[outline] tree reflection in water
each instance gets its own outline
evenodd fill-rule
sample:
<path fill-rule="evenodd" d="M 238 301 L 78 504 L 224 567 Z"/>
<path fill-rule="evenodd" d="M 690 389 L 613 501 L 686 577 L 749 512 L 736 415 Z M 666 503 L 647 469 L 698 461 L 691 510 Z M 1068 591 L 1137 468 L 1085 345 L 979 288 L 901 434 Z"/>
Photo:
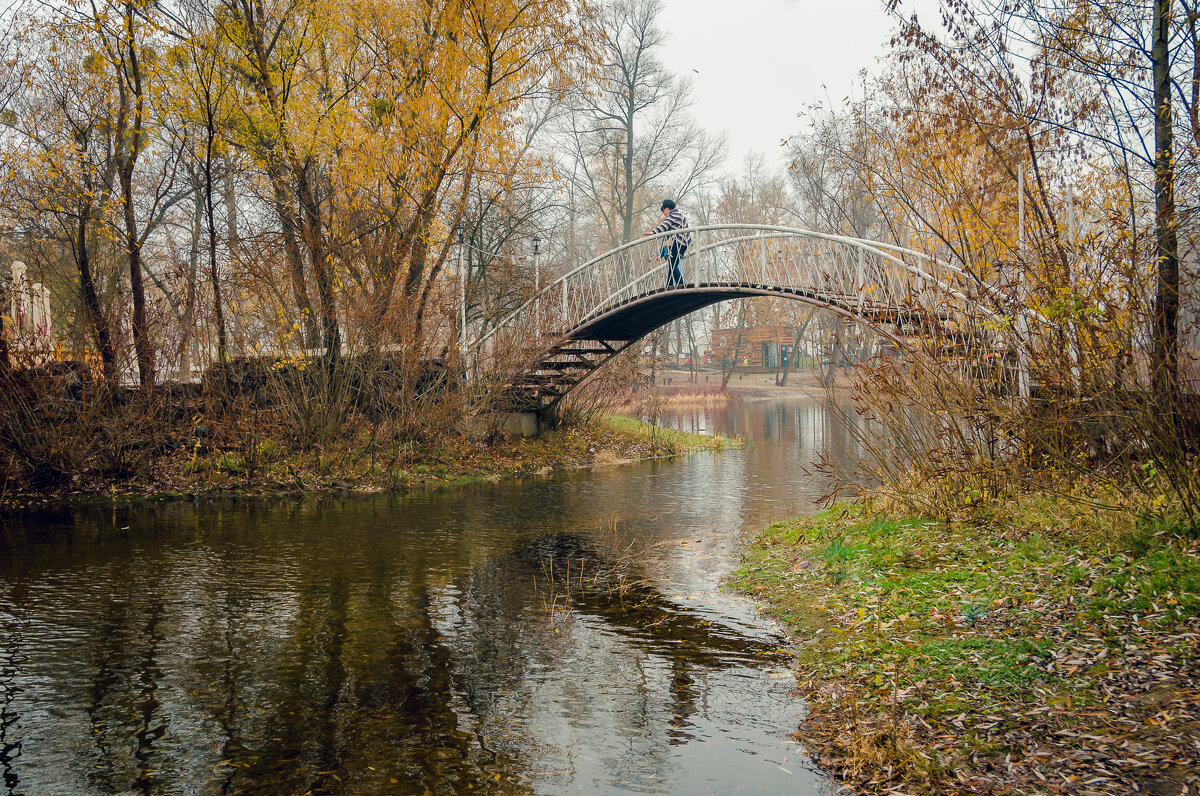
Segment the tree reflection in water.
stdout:
<path fill-rule="evenodd" d="M 798 470 L 796 462 L 755 461 L 768 450 L 761 444 L 748 452 L 406 498 L 81 507 L 0 516 L 0 793 L 415 793 L 588 791 L 731 792 L 733 782 L 765 791 L 818 792 L 820 780 L 780 765 L 797 708 L 757 671 L 782 672 L 786 661 L 773 636 L 749 616 L 726 616 L 709 570 L 764 503 L 757 478 Z M 769 422 L 779 431 L 804 425 L 795 413 Z M 788 456 L 809 456 L 798 441 L 793 430 Z M 619 534 L 604 518 L 620 513 Z M 709 595 L 692 602 L 686 593 L 705 589 Z"/>

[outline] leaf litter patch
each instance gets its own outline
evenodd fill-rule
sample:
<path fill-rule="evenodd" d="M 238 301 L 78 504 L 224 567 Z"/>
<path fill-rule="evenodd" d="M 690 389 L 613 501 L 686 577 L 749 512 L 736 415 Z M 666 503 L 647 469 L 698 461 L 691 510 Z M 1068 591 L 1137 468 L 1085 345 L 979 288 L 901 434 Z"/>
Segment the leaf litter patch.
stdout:
<path fill-rule="evenodd" d="M 1200 792 L 1200 543 L 1160 531 L 1114 541 L 1035 533 L 1016 527 L 959 526 L 913 518 L 879 518 L 860 506 L 839 504 L 814 516 L 771 526 L 752 543 L 732 585 L 761 599 L 791 628 L 798 645 L 798 682 L 810 709 L 796 737 L 854 793 L 1178 794 Z"/>

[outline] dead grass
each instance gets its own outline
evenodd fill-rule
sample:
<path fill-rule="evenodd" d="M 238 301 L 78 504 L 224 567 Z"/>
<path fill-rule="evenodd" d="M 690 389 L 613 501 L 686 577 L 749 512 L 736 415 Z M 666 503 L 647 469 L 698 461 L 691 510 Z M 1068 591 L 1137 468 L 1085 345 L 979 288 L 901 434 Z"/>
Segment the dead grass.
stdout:
<path fill-rule="evenodd" d="M 9 502 L 56 496 L 139 496 L 237 492 L 246 494 L 315 492 L 335 490 L 350 492 L 395 491 L 424 486 L 453 486 L 477 481 L 548 473 L 555 471 L 720 450 L 732 444 L 728 439 L 657 428 L 626 417 L 601 416 L 588 423 L 549 431 L 533 439 L 498 435 L 483 439 L 454 433 L 421 443 L 373 433 L 370 424 L 347 424 L 341 438 L 328 445 L 304 445 L 269 437 L 232 436 L 209 443 L 198 439 L 194 445 L 157 456 L 135 476 L 118 480 L 105 471 L 82 471 L 65 488 L 53 492 L 15 491 L 1 498 Z"/>

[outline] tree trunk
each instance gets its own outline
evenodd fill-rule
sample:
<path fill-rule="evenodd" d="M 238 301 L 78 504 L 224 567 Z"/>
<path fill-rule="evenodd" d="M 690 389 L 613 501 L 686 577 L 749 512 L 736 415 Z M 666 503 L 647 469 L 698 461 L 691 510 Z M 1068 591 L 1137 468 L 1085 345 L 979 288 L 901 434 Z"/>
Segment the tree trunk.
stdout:
<path fill-rule="evenodd" d="M 5 382 L 11 369 L 10 351 L 8 341 L 5 335 L 5 313 L 10 305 L 10 289 L 4 286 L 12 283 L 0 272 L 0 385 Z"/>
<path fill-rule="evenodd" d="M 316 281 L 321 311 L 321 334 L 327 362 L 332 364 L 340 358 L 340 330 L 332 277 L 329 269 L 328 254 L 325 243 L 319 199 L 313 185 L 313 164 L 307 163 L 302 166 L 294 167 L 299 191 L 303 237 L 310 255 L 313 274 Z"/>
<path fill-rule="evenodd" d="M 228 158 L 224 158 L 222 162 L 223 172 L 222 179 L 223 199 L 227 223 L 227 245 L 231 256 L 235 253 L 240 242 L 238 224 L 238 215 L 234 182 L 233 177 L 233 165 Z"/>
<path fill-rule="evenodd" d="M 650 387 L 656 386 L 658 356 L 659 344 L 661 336 L 661 330 L 656 330 L 651 339 L 652 343 L 651 348 L 651 354 Z"/>
<path fill-rule="evenodd" d="M 217 246 L 217 232 L 215 224 L 213 161 L 213 151 L 215 135 L 215 120 L 211 116 L 208 120 L 204 169 L 205 182 L 204 189 L 208 232 L 209 266 L 210 281 L 213 293 L 215 319 L 217 324 L 218 346 L 218 361 L 225 362 L 227 358 L 227 336 L 222 295 L 218 275 Z"/>
<path fill-rule="evenodd" d="M 135 11 L 132 2 L 126 2 L 124 24 L 126 39 L 124 46 L 128 59 L 127 63 L 119 64 L 123 73 L 119 88 L 121 101 L 118 144 L 117 171 L 122 194 L 125 245 L 128 263 L 133 304 L 132 332 L 138 367 L 139 382 L 143 389 L 153 388 L 156 381 L 153 349 L 149 336 L 141 258 L 142 241 L 139 235 L 135 211 L 133 183 L 134 173 L 143 143 L 143 123 L 144 101 L 143 81 L 134 27 Z"/>
<path fill-rule="evenodd" d="M 79 279 L 80 295 L 85 324 L 90 327 L 97 350 L 100 355 L 103 377 L 111 383 L 116 380 L 116 353 L 108 320 L 101 306 L 91 267 L 88 239 L 90 222 L 95 204 L 92 181 L 85 171 L 83 178 L 86 189 L 83 203 L 79 210 L 75 238 L 72 242 L 72 251 Z M 76 141 L 82 151 L 87 145 L 87 136 L 81 132 L 77 132 Z"/>
<path fill-rule="evenodd" d="M 693 316 L 689 314 L 686 318 L 686 326 L 689 349 L 690 365 L 689 381 L 693 383 L 698 383 L 698 347 L 696 341 L 694 329 Z"/>
<path fill-rule="evenodd" d="M 1152 391 L 1161 411 L 1168 412 L 1177 419 L 1178 399 L 1178 348 L 1179 270 L 1176 228 L 1175 177 L 1174 169 L 1169 38 L 1173 11 L 1173 0 L 1154 0 L 1153 15 L 1153 46 L 1152 53 L 1155 112 L 1155 185 L 1156 293 L 1153 317 L 1153 345 L 1151 359 Z"/>
<path fill-rule="evenodd" d="M 796 327 L 796 331 L 791 352 L 787 362 L 783 369 L 782 377 L 778 383 L 781 386 L 786 386 L 789 371 L 793 368 L 798 355 L 800 344 L 807 329 L 815 315 L 815 309 L 810 311 L 802 324 Z"/>
<path fill-rule="evenodd" d="M 722 388 L 723 391 L 727 389 L 728 382 L 737 366 L 737 360 L 740 355 L 743 332 L 745 325 L 745 299 L 740 302 L 737 334 L 733 353 L 732 364 L 723 371 Z"/>
<path fill-rule="evenodd" d="M 190 355 L 192 338 L 196 324 L 196 306 L 198 302 L 198 283 L 200 248 L 200 243 L 203 230 L 204 208 L 201 195 L 202 186 L 189 165 L 190 178 L 193 196 L 193 215 L 189 249 L 188 269 L 184 305 L 180 320 L 181 333 L 176 349 L 179 373 L 183 379 L 189 374 L 192 363 Z"/>
<path fill-rule="evenodd" d="M 103 374 L 107 380 L 112 381 L 116 378 L 116 356 L 108 321 L 101 307 L 90 265 L 90 256 L 87 243 L 88 225 L 86 215 L 81 214 L 76 251 L 76 261 L 82 302 L 95 338 L 96 346 L 101 358 Z"/>
<path fill-rule="evenodd" d="M 134 207 L 133 180 L 137 151 L 133 145 L 118 167 L 118 174 L 122 195 L 125 246 L 128 263 L 133 310 L 131 326 L 139 377 L 139 384 L 144 388 L 152 388 L 156 380 L 153 348 L 149 336 L 141 254 L 141 246 Z M 139 137 L 136 133 L 131 138 Z"/>
<path fill-rule="evenodd" d="M 121 168 L 122 191 L 124 202 L 124 218 L 131 291 L 133 303 L 132 332 L 138 368 L 140 385 L 144 388 L 151 388 L 155 385 L 154 355 L 148 333 L 144 283 L 142 274 L 141 245 L 137 238 L 137 227 L 133 207 L 132 169 Z"/>
<path fill-rule="evenodd" d="M 1197 33 L 1197 17 L 1199 12 L 1194 8 L 1187 9 L 1185 3 L 1193 60 L 1192 64 L 1190 118 L 1191 135 L 1195 143 L 1200 143 L 1200 38 Z"/>
<path fill-rule="evenodd" d="M 623 234 L 622 243 L 626 243 L 632 240 L 633 219 L 635 200 L 633 184 L 634 108 L 634 98 L 631 91 L 625 127 L 625 147 L 623 163 L 623 173 L 625 185 L 624 207 L 622 208 L 623 224 Z"/>
<path fill-rule="evenodd" d="M 289 195 L 288 185 L 280 167 L 272 162 L 267 169 L 272 186 L 272 191 L 276 212 L 280 220 L 285 252 L 295 301 L 300 314 L 305 336 L 304 345 L 307 349 L 319 346 L 319 334 L 306 284 L 303 258 L 299 242 L 301 226 L 294 203 Z"/>
<path fill-rule="evenodd" d="M 8 342 L 5 336 L 4 321 L 4 316 L 0 314 L 0 382 L 4 381 L 11 369 L 10 354 Z M 0 307 L 7 305 L 7 291 L 0 291 Z"/>

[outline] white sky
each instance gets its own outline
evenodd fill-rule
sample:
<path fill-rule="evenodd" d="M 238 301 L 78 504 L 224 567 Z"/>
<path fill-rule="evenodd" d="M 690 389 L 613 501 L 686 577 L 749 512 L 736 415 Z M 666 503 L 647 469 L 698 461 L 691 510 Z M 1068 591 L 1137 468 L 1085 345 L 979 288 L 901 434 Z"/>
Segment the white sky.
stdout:
<path fill-rule="evenodd" d="M 837 106 L 854 89 L 858 74 L 864 69 L 874 72 L 893 30 L 893 18 L 884 12 L 882 0 L 666 0 L 660 22 L 671 37 L 660 54 L 666 66 L 679 76 L 692 78 L 695 103 L 692 111 L 700 125 L 713 132 L 724 130 L 730 139 L 729 170 L 740 171 L 745 155 L 751 151 L 763 153 L 771 163 L 781 162 L 781 140 L 802 130 L 797 115 L 817 101 Z M 900 7 L 908 13 L 915 9 L 924 24 L 936 23 L 937 0 L 905 0 Z"/>

